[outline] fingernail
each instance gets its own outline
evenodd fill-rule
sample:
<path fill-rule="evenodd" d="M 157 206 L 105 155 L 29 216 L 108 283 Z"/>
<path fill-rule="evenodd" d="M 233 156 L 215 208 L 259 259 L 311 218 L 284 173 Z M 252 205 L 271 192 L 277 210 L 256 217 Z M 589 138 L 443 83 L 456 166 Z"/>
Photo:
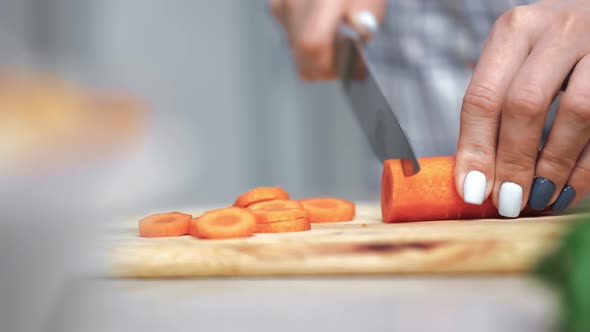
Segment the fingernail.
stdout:
<path fill-rule="evenodd" d="M 482 204 L 484 199 L 486 188 L 486 176 L 482 172 L 478 171 L 470 171 L 465 178 L 463 191 L 464 195 L 464 200 L 466 203 L 480 205 Z"/>
<path fill-rule="evenodd" d="M 367 11 L 362 11 L 357 14 L 355 18 L 356 18 L 357 23 L 362 25 L 368 29 L 373 33 L 377 32 L 378 27 L 378 23 L 376 18 L 375 17 L 371 12 Z"/>
<path fill-rule="evenodd" d="M 523 197 L 523 190 L 521 186 L 515 183 L 511 182 L 504 182 L 501 186 L 499 192 L 499 207 L 498 211 L 501 216 L 511 218 L 515 218 L 519 216 L 521 208 Z"/>
<path fill-rule="evenodd" d="M 569 207 L 569 206 L 573 200 L 576 194 L 576 192 L 574 188 L 569 185 L 566 185 L 561 192 L 558 198 L 552 206 L 552 210 L 557 212 L 562 211 Z"/>
<path fill-rule="evenodd" d="M 545 178 L 539 177 L 534 180 L 528 202 L 528 206 L 533 209 L 538 210 L 544 210 L 548 204 L 556 188 L 553 182 Z"/>

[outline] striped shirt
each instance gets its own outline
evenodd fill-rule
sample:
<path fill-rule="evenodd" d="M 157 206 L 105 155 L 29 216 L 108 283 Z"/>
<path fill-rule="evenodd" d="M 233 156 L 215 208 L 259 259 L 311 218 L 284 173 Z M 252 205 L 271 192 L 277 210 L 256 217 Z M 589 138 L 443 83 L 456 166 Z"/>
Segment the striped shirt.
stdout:
<path fill-rule="evenodd" d="M 369 57 L 376 70 L 377 79 L 384 89 L 385 94 L 398 116 L 418 156 L 455 154 L 459 130 L 461 103 L 483 44 L 496 20 L 505 12 L 514 6 L 530 4 L 535 1 L 486 0 L 396 0 L 388 2 L 388 12 L 380 30 L 368 47 Z"/>

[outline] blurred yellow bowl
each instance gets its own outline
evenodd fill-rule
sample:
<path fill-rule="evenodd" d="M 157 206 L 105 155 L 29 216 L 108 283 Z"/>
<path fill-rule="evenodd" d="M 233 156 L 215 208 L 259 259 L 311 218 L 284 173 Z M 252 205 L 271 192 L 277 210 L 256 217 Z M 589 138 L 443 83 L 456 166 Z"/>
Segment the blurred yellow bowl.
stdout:
<path fill-rule="evenodd" d="M 144 131 L 149 108 L 143 102 L 128 93 L 120 92 L 106 92 L 84 87 L 52 75 L 11 73 L 0 73 L 0 172 L 44 170 L 45 168 L 64 167 L 84 161 L 108 158 L 115 153 L 123 153 L 141 138 Z"/>

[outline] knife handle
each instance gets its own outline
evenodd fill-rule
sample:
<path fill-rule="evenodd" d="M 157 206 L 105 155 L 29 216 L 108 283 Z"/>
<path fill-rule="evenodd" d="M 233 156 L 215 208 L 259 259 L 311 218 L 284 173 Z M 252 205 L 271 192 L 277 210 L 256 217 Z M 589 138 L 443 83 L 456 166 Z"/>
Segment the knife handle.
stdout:
<path fill-rule="evenodd" d="M 337 71 L 341 79 L 348 80 L 351 78 L 363 77 L 366 69 L 362 64 L 357 61 L 354 49 L 356 44 L 358 45 L 367 43 L 378 30 L 378 22 L 375 16 L 369 11 L 362 11 L 357 13 L 352 17 L 347 17 L 343 23 L 339 27 L 335 40 L 335 62 L 337 66 Z"/>

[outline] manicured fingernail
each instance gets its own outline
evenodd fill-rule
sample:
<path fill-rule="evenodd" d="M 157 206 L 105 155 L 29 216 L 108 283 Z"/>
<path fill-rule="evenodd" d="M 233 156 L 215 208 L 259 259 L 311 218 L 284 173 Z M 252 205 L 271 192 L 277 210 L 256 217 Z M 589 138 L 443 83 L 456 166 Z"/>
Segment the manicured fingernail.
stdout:
<path fill-rule="evenodd" d="M 570 185 L 566 185 L 561 192 L 558 198 L 555 202 L 551 207 L 553 211 L 562 211 L 569 207 L 569 206 L 573 200 L 576 195 L 576 191 Z"/>
<path fill-rule="evenodd" d="M 482 172 L 478 171 L 470 171 L 466 176 L 464 182 L 464 186 L 463 190 L 464 196 L 464 200 L 466 203 L 480 205 L 482 204 L 484 199 L 486 188 L 486 176 Z"/>
<path fill-rule="evenodd" d="M 377 32 L 378 27 L 378 23 L 376 18 L 375 17 L 371 12 L 367 11 L 363 11 L 356 14 L 356 19 L 357 23 L 362 25 L 368 29 L 373 33 Z"/>
<path fill-rule="evenodd" d="M 534 180 L 528 202 L 528 206 L 533 209 L 538 210 L 544 210 L 547 206 L 550 200 L 553 195 L 556 188 L 553 182 L 545 178 L 539 177 Z"/>
<path fill-rule="evenodd" d="M 523 190 L 521 186 L 515 183 L 511 182 L 505 182 L 500 186 L 498 201 L 499 199 L 499 207 L 498 211 L 500 215 L 506 217 L 511 218 L 515 218 L 519 216 L 521 208 L 523 197 Z"/>

